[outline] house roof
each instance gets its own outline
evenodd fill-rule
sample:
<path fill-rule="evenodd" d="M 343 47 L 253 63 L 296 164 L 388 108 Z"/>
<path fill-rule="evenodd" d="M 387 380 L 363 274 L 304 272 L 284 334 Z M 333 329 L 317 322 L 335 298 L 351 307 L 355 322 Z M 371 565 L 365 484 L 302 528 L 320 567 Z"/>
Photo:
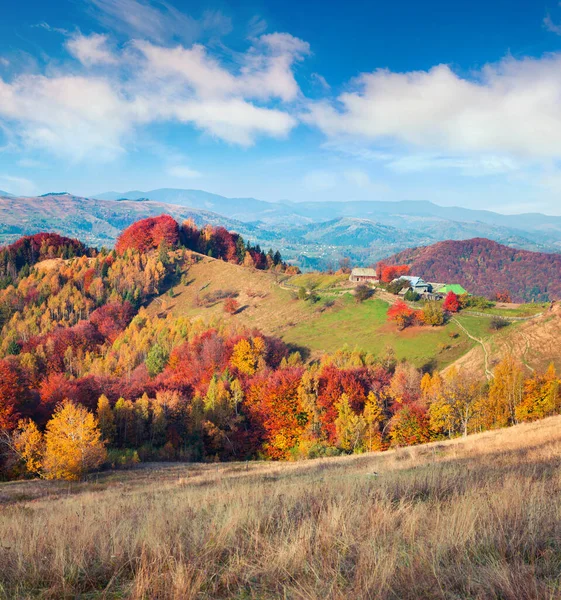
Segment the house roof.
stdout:
<path fill-rule="evenodd" d="M 427 285 L 425 281 L 420 277 L 416 276 L 401 276 L 399 279 L 408 281 L 411 285 L 411 287 L 415 287 Z"/>
<path fill-rule="evenodd" d="M 453 292 L 458 295 L 463 295 L 469 293 L 459 284 L 448 284 L 436 290 L 437 293 L 446 294 L 450 292 Z"/>
<path fill-rule="evenodd" d="M 377 274 L 376 269 L 372 268 L 353 268 L 351 274 L 353 276 L 364 276 L 377 277 Z"/>

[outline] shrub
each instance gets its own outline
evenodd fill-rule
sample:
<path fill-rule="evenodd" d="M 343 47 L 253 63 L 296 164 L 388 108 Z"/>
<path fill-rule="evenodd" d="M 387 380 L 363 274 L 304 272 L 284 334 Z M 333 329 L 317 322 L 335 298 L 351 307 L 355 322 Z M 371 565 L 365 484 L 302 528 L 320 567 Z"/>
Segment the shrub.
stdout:
<path fill-rule="evenodd" d="M 502 317 L 498 316 L 494 316 L 491 320 L 489 326 L 491 330 L 497 331 L 506 327 L 511 323 L 506 319 Z"/>
<path fill-rule="evenodd" d="M 408 289 L 404 296 L 405 301 L 415 302 L 419 301 L 421 299 L 421 295 L 413 290 L 411 287 L 410 289 Z"/>
<path fill-rule="evenodd" d="M 428 325 L 435 326 L 439 326 L 444 324 L 445 320 L 445 314 L 443 308 L 436 302 L 428 302 L 424 307 L 422 311 L 423 317 L 423 322 Z"/>
<path fill-rule="evenodd" d="M 359 284 L 355 289 L 355 300 L 357 303 L 361 303 L 370 298 L 374 294 L 374 290 L 369 286 L 364 284 Z"/>
<path fill-rule="evenodd" d="M 389 320 L 394 320 L 397 324 L 399 329 L 401 330 L 411 325 L 415 322 L 416 312 L 408 306 L 403 301 L 399 300 L 389 308 L 387 315 Z"/>
<path fill-rule="evenodd" d="M 236 313 L 239 310 L 240 306 L 238 301 L 234 298 L 227 298 L 224 304 L 223 308 L 225 313 L 232 315 Z"/>
<path fill-rule="evenodd" d="M 396 280 L 398 281 L 393 281 L 387 284 L 386 288 L 388 292 L 397 295 L 404 289 L 410 287 L 409 281 L 405 280 Z"/>

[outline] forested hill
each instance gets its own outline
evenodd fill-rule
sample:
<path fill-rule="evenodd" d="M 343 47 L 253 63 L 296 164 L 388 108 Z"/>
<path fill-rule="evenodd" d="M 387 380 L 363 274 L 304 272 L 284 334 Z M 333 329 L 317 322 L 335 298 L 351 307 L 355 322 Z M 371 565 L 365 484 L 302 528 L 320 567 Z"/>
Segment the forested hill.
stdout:
<path fill-rule="evenodd" d="M 508 291 L 513 301 L 538 301 L 559 300 L 561 296 L 561 255 L 514 249 L 484 238 L 476 238 L 468 240 L 440 242 L 430 246 L 411 249 L 400 252 L 384 262 L 391 264 L 408 264 L 411 268 L 411 272 L 430 281 L 458 283 L 465 287 L 470 293 L 491 297 L 499 292 Z"/>

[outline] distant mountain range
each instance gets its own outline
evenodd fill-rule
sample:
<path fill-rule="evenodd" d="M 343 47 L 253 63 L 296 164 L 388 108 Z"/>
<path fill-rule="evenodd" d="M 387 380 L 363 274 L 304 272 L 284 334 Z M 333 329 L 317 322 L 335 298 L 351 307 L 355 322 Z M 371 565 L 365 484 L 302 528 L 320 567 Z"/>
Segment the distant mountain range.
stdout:
<path fill-rule="evenodd" d="M 434 240 L 455 239 L 464 239 L 476 236 L 485 236 L 502 243 L 561 249 L 561 217 L 554 217 L 537 213 L 528 213 L 516 215 L 506 215 L 489 211 L 468 209 L 459 207 L 443 207 L 427 201 L 409 201 L 391 202 L 381 201 L 299 202 L 268 202 L 251 198 L 229 198 L 199 190 L 190 190 L 163 188 L 149 191 L 109 192 L 94 197 L 106 200 L 130 199 L 135 200 L 146 198 L 155 201 L 211 211 L 229 218 L 271 226 L 316 223 L 343 218 L 356 218 L 370 221 L 408 231 L 418 231 L 420 235 Z"/>
<path fill-rule="evenodd" d="M 469 240 L 459 241 L 447 240 L 430 246 L 405 250 L 388 259 L 388 264 L 409 264 L 411 271 L 429 281 L 459 283 L 471 293 L 492 297 L 496 292 L 508 290 L 513 301 L 544 301 L 561 299 L 561 254 L 552 254 L 526 251 L 507 247 L 487 239 L 477 238 Z"/>
<path fill-rule="evenodd" d="M 430 202 L 268 202 L 252 198 L 230 198 L 198 190 L 161 189 L 148 191 L 108 192 L 88 199 L 62 192 L 54 192 L 38 197 L 15 197 L 0 191 L 0 243 L 10 242 L 20 236 L 45 231 L 53 231 L 83 240 L 89 244 L 111 246 L 121 230 L 140 218 L 168 213 L 178 220 L 192 218 L 198 224 L 222 225 L 267 248 L 273 246 L 280 249 L 285 258 L 295 261 L 303 268 L 319 268 L 336 267 L 340 258 L 347 255 L 355 265 L 368 265 L 397 252 L 415 246 L 425 246 L 447 239 L 461 240 L 477 237 L 485 237 L 513 247 L 537 251 L 561 252 L 561 217 L 552 217 L 539 214 L 509 215 L 459 208 L 438 206 Z"/>

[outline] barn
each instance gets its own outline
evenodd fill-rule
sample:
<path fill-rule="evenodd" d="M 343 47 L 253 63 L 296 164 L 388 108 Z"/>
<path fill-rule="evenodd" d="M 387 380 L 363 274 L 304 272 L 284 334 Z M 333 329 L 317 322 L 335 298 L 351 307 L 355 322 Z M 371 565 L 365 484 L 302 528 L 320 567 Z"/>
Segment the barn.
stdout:
<path fill-rule="evenodd" d="M 378 278 L 376 269 L 372 268 L 353 268 L 350 275 L 349 280 L 352 282 L 361 282 L 378 283 Z"/>

